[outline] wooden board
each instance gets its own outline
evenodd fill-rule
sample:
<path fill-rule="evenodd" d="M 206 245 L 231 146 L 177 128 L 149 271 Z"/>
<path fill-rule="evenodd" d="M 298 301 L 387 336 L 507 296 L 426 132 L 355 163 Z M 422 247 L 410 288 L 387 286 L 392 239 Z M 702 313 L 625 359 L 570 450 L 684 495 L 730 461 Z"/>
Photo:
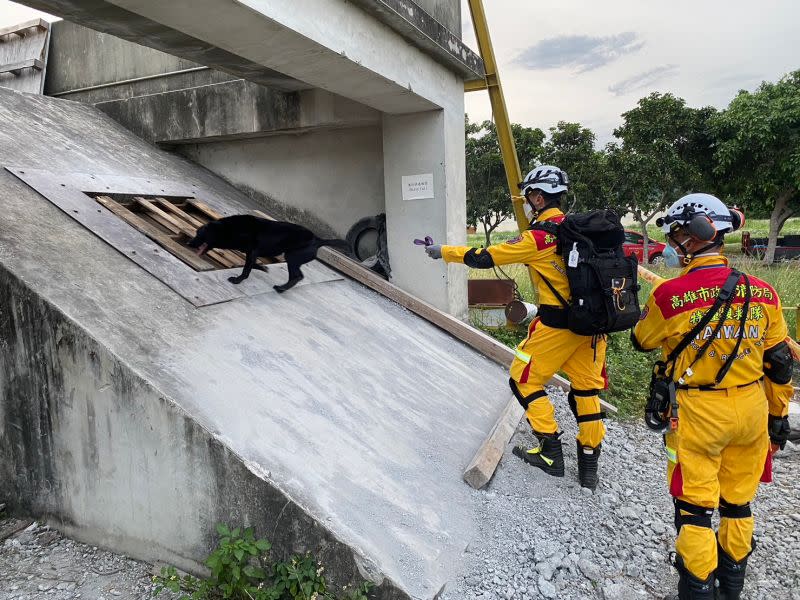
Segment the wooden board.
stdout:
<path fill-rule="evenodd" d="M 464 481 L 475 489 L 479 489 L 486 485 L 491 478 L 504 453 L 507 445 L 524 415 L 524 410 L 519 403 L 514 399 L 507 404 L 490 433 L 469 464 L 463 474 Z"/>
<path fill-rule="evenodd" d="M 183 246 L 156 228 L 156 227 L 107 196 L 97 196 L 97 201 L 116 215 L 154 241 L 162 245 L 175 256 L 193 268 L 199 271 L 213 270 L 214 266 L 187 248 Z"/>

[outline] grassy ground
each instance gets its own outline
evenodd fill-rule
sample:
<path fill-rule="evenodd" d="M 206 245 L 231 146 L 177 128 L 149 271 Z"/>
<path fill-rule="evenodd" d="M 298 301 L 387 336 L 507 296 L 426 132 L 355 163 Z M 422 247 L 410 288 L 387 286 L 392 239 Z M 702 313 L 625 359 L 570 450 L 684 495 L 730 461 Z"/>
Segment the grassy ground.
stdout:
<path fill-rule="evenodd" d="M 652 364 L 656 357 L 654 353 L 646 354 L 636 352 L 631 346 L 627 331 L 609 336 L 608 369 L 611 382 L 606 398 L 618 407 L 622 418 L 640 415 L 644 402 Z M 779 294 L 785 307 L 796 307 L 800 302 L 800 261 L 793 261 L 772 265 L 765 265 L 754 259 L 740 255 L 731 254 L 732 265 L 773 285 Z M 526 267 L 522 265 L 509 265 L 501 269 L 517 283 L 519 290 L 527 301 L 536 301 Z M 513 347 L 521 341 L 527 333 L 524 327 L 516 330 L 485 330 L 505 344 Z M 469 278 L 492 278 L 505 276 L 500 271 L 471 269 Z M 786 310 L 784 314 L 791 334 L 797 337 L 797 310 Z M 664 277 L 674 277 L 678 271 L 661 265 L 651 266 L 651 270 Z M 757 221 L 748 229 L 756 235 L 766 235 L 766 221 Z M 652 287 L 642 279 L 641 284 L 640 301 L 644 303 Z M 496 243 L 515 236 L 514 232 L 493 235 L 492 243 Z M 800 233 L 800 219 L 793 219 L 792 229 L 785 229 L 784 233 Z M 480 247 L 483 235 L 469 236 L 469 244 Z M 728 251 L 738 247 L 738 242 L 728 244 Z"/>

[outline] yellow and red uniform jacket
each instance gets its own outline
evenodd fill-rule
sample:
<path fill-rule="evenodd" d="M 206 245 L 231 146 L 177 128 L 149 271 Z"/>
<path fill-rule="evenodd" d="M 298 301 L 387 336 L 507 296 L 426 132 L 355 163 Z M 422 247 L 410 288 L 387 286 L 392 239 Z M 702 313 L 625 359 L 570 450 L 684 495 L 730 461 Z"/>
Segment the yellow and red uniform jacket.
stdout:
<path fill-rule="evenodd" d="M 633 332 L 634 343 L 644 350 L 661 348 L 664 359 L 694 327 L 714 302 L 731 270 L 724 256 L 701 256 L 691 261 L 678 277 L 664 281 L 655 287 L 643 308 L 641 317 Z M 780 298 L 772 286 L 756 277 L 749 275 L 751 293 L 750 305 L 738 354 L 726 376 L 716 388 L 729 388 L 750 384 L 764 377 L 764 352 L 783 342 L 787 336 L 787 326 L 783 316 Z M 745 293 L 744 281 L 740 280 L 734 299 L 719 333 L 706 352 L 691 368 L 691 373 L 683 376 L 685 385 L 692 387 L 713 386 L 716 375 L 734 348 L 739 333 Z M 783 416 L 788 415 L 788 404 L 793 392 L 791 383 L 778 384 L 765 377 L 765 390 L 769 404 L 770 415 Z M 680 377 L 695 358 L 698 350 L 713 333 L 719 317 L 715 316 L 698 336 L 676 359 L 674 378 Z"/>
<path fill-rule="evenodd" d="M 533 282 L 537 290 L 539 304 L 555 306 L 559 308 L 563 306 L 546 284 L 542 280 L 542 276 L 546 277 L 564 299 L 569 301 L 570 291 L 563 259 L 556 251 L 557 238 L 549 232 L 534 229 L 526 231 L 516 238 L 503 243 L 490 246 L 486 248 L 473 248 L 465 246 L 442 246 L 442 258 L 447 262 L 463 263 L 474 268 L 490 268 L 494 265 L 525 264 L 534 269 Z M 537 217 L 536 222 L 550 221 L 559 224 L 564 218 L 564 214 L 557 208 L 551 208 L 544 211 Z"/>

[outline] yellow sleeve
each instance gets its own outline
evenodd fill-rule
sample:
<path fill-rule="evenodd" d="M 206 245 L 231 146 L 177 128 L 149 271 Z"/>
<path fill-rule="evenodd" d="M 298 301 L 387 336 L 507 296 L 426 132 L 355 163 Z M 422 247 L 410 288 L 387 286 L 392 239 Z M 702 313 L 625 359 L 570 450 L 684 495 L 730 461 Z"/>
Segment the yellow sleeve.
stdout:
<path fill-rule="evenodd" d="M 769 410 L 770 415 L 781 417 L 788 415 L 789 404 L 794 392 L 791 380 L 787 383 L 783 384 L 772 381 L 768 376 L 764 376 L 765 392 L 768 400 Z M 765 350 L 769 350 L 787 339 L 788 335 L 788 328 L 783 313 L 780 298 L 776 307 L 767 308 L 769 321 L 764 343 Z"/>
<path fill-rule="evenodd" d="M 646 351 L 654 350 L 662 347 L 664 341 L 668 336 L 668 330 L 667 323 L 662 314 L 661 310 L 655 300 L 655 288 L 648 298 L 642 310 L 640 319 L 633 329 L 632 340 L 638 349 Z"/>
<path fill-rule="evenodd" d="M 442 246 L 442 258 L 447 262 L 462 263 L 473 268 L 490 268 L 496 265 L 503 265 L 519 263 L 524 264 L 531 262 L 536 256 L 539 251 L 537 242 L 529 230 L 516 238 L 500 244 L 492 245 L 487 248 L 475 248 L 464 246 Z"/>

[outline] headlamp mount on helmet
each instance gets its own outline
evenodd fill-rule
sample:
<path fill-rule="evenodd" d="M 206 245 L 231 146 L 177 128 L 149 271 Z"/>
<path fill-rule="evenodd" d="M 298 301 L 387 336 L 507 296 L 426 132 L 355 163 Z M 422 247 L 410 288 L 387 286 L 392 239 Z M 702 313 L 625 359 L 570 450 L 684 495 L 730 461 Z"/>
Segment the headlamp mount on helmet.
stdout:
<path fill-rule="evenodd" d="M 539 184 L 535 189 L 539 189 L 544 192 L 547 192 L 547 186 L 555 190 L 562 186 L 566 187 L 569 186 L 569 179 L 567 173 L 560 169 L 539 171 L 532 171 L 526 180 L 518 184 L 518 188 L 524 192 L 528 187 L 534 190 L 534 184 Z"/>

